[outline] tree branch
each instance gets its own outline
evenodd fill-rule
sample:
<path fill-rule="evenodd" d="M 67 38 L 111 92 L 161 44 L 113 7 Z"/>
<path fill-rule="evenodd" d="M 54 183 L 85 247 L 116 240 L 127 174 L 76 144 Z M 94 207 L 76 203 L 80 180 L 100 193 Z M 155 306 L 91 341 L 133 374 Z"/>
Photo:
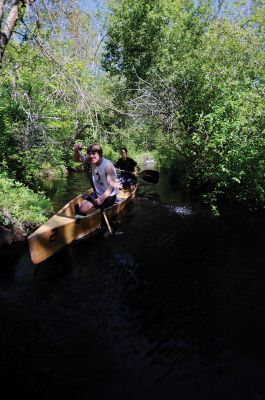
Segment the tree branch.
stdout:
<path fill-rule="evenodd" d="M 32 4 L 36 0 L 14 0 L 12 4 L 9 12 L 5 21 L 3 28 L 0 33 L 0 67 L 1 67 L 4 54 L 5 51 L 16 24 L 19 19 L 23 17 L 26 9 L 25 6 Z M 0 0 L 0 27 L 2 27 L 4 16 L 4 9 L 6 4 L 6 0 Z"/>

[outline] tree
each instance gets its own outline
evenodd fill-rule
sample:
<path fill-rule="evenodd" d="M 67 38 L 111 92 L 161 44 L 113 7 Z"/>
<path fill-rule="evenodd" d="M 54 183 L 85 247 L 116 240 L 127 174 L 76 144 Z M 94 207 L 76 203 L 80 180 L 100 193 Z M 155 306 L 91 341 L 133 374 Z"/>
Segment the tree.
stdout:
<path fill-rule="evenodd" d="M 108 34 L 103 61 L 103 65 L 112 75 L 116 75 L 119 79 L 116 99 L 119 104 L 123 106 L 124 110 L 136 120 L 156 117 L 165 133 L 172 132 L 175 125 L 179 126 L 179 122 L 189 129 L 186 119 L 181 118 L 183 108 L 186 101 L 186 95 L 190 87 L 194 85 L 187 67 L 195 49 L 200 46 L 201 38 L 207 25 L 210 12 L 209 5 L 194 7 L 193 1 L 173 0 L 138 1 L 124 0 L 120 2 L 114 2 L 113 10 L 108 19 Z M 175 121 L 178 114 L 180 116 L 179 121 Z"/>
<path fill-rule="evenodd" d="M 0 0 L 0 66 L 1 68 L 3 58 L 5 51 L 10 39 L 15 27 L 19 20 L 22 20 L 23 16 L 25 13 L 27 7 L 33 4 L 35 0 L 15 0 L 11 1 L 5 0 Z"/>
<path fill-rule="evenodd" d="M 108 37 L 103 65 L 113 75 L 118 76 L 117 97 L 120 107 L 132 117 L 132 124 L 140 121 L 151 128 L 162 164 L 179 171 L 175 174 L 187 185 L 197 185 L 209 191 L 211 202 L 224 193 L 234 198 L 252 205 L 265 205 L 264 162 L 264 77 L 265 73 L 264 44 L 264 4 L 258 1 L 253 0 L 250 8 L 246 8 L 246 2 L 240 1 L 234 4 L 224 1 L 213 2 L 209 0 L 196 2 L 180 0 L 156 0 L 152 2 L 141 0 L 123 0 L 115 3 L 109 18 Z"/>
<path fill-rule="evenodd" d="M 23 20 L 23 26 L 28 35 L 26 40 L 20 41 L 12 40 L 5 53 L 4 64 L 0 78 L 0 143 L 1 149 L 0 162 L 7 163 L 11 171 L 16 172 L 16 177 L 28 183 L 36 179 L 43 169 L 54 170 L 60 170 L 69 160 L 73 142 L 78 139 L 86 141 L 92 140 L 96 141 L 104 128 L 105 118 L 108 114 L 111 107 L 111 97 L 106 94 L 110 82 L 99 69 L 98 38 L 92 26 L 90 14 L 80 11 L 75 0 L 62 0 L 52 1 L 44 0 L 46 2 L 36 3 L 36 7 L 40 5 L 46 5 Z M 39 19 L 38 29 L 34 30 L 37 14 Z"/>

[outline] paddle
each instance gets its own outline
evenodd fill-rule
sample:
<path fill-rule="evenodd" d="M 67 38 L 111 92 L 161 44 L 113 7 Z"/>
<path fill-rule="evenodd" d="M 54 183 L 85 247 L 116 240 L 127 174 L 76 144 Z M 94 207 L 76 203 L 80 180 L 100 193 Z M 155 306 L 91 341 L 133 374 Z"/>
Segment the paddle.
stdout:
<path fill-rule="evenodd" d="M 84 168 L 85 171 L 92 186 L 94 191 L 95 194 L 96 192 L 93 184 L 93 180 L 92 180 L 90 175 L 87 169 L 84 161 L 84 157 L 79 148 L 78 147 L 78 151 L 80 158 L 82 161 Z M 111 234 L 112 234 L 112 230 L 106 214 L 104 210 L 100 209 L 101 212 L 103 216 L 108 229 L 110 233 Z"/>
<path fill-rule="evenodd" d="M 135 176 L 139 176 L 139 177 L 147 182 L 152 183 L 158 183 L 159 179 L 159 172 L 155 170 L 143 170 L 137 173 L 123 170 L 118 169 L 118 171 L 123 172 L 134 175 Z"/>

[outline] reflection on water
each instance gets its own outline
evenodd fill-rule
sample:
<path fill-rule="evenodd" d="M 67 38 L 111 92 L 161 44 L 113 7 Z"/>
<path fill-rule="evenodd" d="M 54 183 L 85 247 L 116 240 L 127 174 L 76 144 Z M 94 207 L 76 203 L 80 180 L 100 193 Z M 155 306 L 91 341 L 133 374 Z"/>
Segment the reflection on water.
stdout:
<path fill-rule="evenodd" d="M 169 206 L 170 211 L 179 215 L 188 216 L 186 215 L 191 215 L 193 213 L 192 209 L 188 206 L 184 206 L 186 205 L 182 206 Z"/>
<path fill-rule="evenodd" d="M 36 267 L 31 266 L 27 250 L 17 264 L 13 261 L 1 276 L 5 297 L 0 301 L 1 325 L 0 339 L 4 346 L 0 358 L 1 375 L 9 394 L 19 387 L 21 393 L 34 395 L 42 399 L 156 399 L 263 399 L 265 391 L 264 377 L 265 369 L 265 291 L 265 274 L 264 219 L 240 213 L 230 212 L 220 218 L 212 218 L 206 209 L 184 193 L 178 192 L 162 174 L 159 185 L 142 185 L 135 200 L 120 217 L 118 230 L 112 237 L 106 238 L 100 234 L 72 245 Z M 83 174 L 73 174 L 51 191 L 51 197 L 57 209 L 87 187 Z"/>
<path fill-rule="evenodd" d="M 53 180 L 46 180 L 42 182 L 42 190 L 44 190 L 52 201 L 55 211 L 57 211 L 63 207 L 66 203 L 79 194 L 86 191 L 90 186 L 87 176 L 83 171 L 79 173 L 71 173 L 67 176 L 59 179 Z"/>

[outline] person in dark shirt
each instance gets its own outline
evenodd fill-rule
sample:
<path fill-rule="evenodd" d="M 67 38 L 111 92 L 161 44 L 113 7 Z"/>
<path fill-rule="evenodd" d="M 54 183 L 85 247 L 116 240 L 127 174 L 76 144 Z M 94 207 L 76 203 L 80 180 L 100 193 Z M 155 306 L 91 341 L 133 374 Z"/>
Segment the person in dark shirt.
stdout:
<path fill-rule="evenodd" d="M 116 168 L 120 170 L 121 177 L 120 180 L 122 184 L 124 189 L 128 189 L 129 188 L 133 189 L 137 183 L 136 172 L 137 174 L 137 163 L 132 158 L 128 157 L 128 152 L 126 147 L 122 147 L 121 150 L 121 156 L 118 160 L 114 165 Z"/>

